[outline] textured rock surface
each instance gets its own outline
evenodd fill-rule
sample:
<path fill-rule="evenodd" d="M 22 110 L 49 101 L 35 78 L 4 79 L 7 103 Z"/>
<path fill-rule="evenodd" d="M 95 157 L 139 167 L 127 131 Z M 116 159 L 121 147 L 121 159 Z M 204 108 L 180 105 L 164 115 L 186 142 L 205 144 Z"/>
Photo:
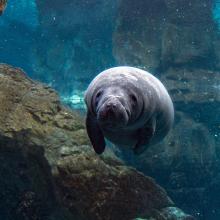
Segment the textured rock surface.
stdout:
<path fill-rule="evenodd" d="M 196 218 L 191 217 L 193 216 L 187 215 L 180 210 L 180 209 L 173 207 L 167 207 L 169 208 L 164 208 L 160 211 L 162 211 L 162 215 L 165 216 L 165 220 L 166 218 L 170 218 L 174 220 L 185 220 L 185 219 L 189 220 L 193 220 Z"/>
<path fill-rule="evenodd" d="M 0 200 L 0 219 L 19 219 L 49 219 L 53 220 L 72 219 L 102 219 L 131 219 L 138 217 L 156 219 L 173 219 L 173 217 L 162 217 L 165 208 L 174 205 L 166 193 L 155 181 L 132 168 L 124 166 L 123 162 L 114 155 L 109 148 L 100 156 L 95 154 L 88 140 L 81 115 L 72 109 L 60 103 L 58 93 L 46 85 L 29 79 L 23 71 L 4 64 L 0 64 L 0 146 L 0 181 L 1 185 Z M 190 216 L 184 219 L 193 219 Z"/>
<path fill-rule="evenodd" d="M 216 26 L 212 18 L 212 1 L 192 0 L 188 0 L 182 1 L 178 0 L 174 1 L 166 0 L 146 1 L 142 0 L 138 1 L 132 0 L 122 0 L 116 16 L 116 28 L 114 33 L 113 46 L 113 54 L 119 65 L 127 65 L 141 67 L 149 71 L 153 71 L 163 69 L 170 66 L 179 66 L 183 65 L 210 68 L 219 67 L 219 45 L 216 40 L 219 38 L 216 32 Z"/>
<path fill-rule="evenodd" d="M 172 69 L 171 67 L 166 73 L 161 76 L 161 79 L 168 89 L 172 97 L 173 102 L 184 102 L 186 105 L 189 102 L 193 102 L 197 104 L 202 103 L 210 103 L 220 101 L 220 89 L 218 83 L 219 78 L 220 80 L 220 75 L 219 71 L 215 71 L 200 69 L 188 69 L 178 68 Z"/>

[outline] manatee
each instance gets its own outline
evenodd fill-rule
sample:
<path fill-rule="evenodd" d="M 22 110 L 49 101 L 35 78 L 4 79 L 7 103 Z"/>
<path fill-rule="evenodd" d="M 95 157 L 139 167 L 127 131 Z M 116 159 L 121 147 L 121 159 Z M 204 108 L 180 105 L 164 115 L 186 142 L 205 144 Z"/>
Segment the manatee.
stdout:
<path fill-rule="evenodd" d="M 85 94 L 85 102 L 87 106 L 86 121 L 86 129 L 91 142 L 94 149 L 97 154 L 101 154 L 106 148 L 105 138 L 117 146 L 134 150 L 134 155 L 139 155 L 145 151 L 150 145 L 153 145 L 161 141 L 168 133 L 172 126 L 174 118 L 174 110 L 172 101 L 167 91 L 161 82 L 151 74 L 143 70 L 132 67 L 122 66 L 108 69 L 102 72 L 93 79 L 88 88 Z"/>

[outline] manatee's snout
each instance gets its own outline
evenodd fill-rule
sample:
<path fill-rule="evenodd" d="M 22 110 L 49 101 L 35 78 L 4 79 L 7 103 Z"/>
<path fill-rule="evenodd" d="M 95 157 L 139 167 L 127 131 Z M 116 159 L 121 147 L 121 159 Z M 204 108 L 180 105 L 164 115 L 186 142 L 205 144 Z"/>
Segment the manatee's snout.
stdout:
<path fill-rule="evenodd" d="M 126 125 L 129 118 L 128 112 L 119 100 L 118 98 L 112 97 L 108 99 L 99 107 L 97 117 L 99 123 L 104 126 L 110 128 L 120 128 L 125 126 Z"/>
<path fill-rule="evenodd" d="M 117 104 L 113 102 L 113 103 L 109 101 L 105 104 L 106 112 L 107 114 L 111 115 L 112 112 L 114 114 L 117 110 Z"/>

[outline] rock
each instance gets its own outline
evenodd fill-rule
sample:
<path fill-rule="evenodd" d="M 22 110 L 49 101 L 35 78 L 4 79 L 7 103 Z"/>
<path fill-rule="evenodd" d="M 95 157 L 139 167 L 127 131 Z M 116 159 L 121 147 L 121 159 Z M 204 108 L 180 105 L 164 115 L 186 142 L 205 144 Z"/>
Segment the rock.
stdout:
<path fill-rule="evenodd" d="M 169 207 L 165 208 L 162 208 L 161 211 L 157 213 L 158 215 L 158 216 L 154 218 L 152 217 L 148 220 L 157 220 L 155 219 L 165 220 L 169 219 L 176 220 L 195 220 L 195 218 L 189 215 L 187 215 L 181 210 L 175 207 Z M 137 219 L 132 219 L 135 220 L 146 220 L 148 219 L 135 218 Z"/>
<path fill-rule="evenodd" d="M 219 102 L 220 100 L 220 90 L 217 81 L 220 77 L 220 71 L 213 71 L 209 70 L 199 69 L 170 68 L 166 73 L 161 76 L 161 80 L 165 85 L 168 89 L 170 95 L 171 94 L 173 102 L 184 102 L 186 105 L 190 102 L 197 104 Z"/>
<path fill-rule="evenodd" d="M 139 67 L 151 72 L 159 71 L 163 72 L 171 66 L 175 67 L 178 66 L 204 68 L 219 68 L 219 49 L 217 27 L 212 17 L 212 1 L 200 1 L 195 0 L 177 1 L 164 0 L 148 1 L 141 0 L 137 2 L 133 0 L 122 0 L 119 8 L 116 14 L 116 26 L 113 38 L 113 54 L 119 65 L 126 65 Z"/>
<path fill-rule="evenodd" d="M 173 206 L 173 203 L 162 188 L 151 178 L 145 176 L 132 167 L 126 167 L 123 163 L 108 147 L 102 155 L 96 155 L 92 148 L 86 133 L 83 118 L 80 113 L 61 103 L 58 93 L 46 85 L 30 79 L 24 71 L 4 64 L 0 64 L 0 146 L 0 182 L 1 186 L 0 199 L 0 218 L 20 220 L 27 219 L 49 219 L 53 220 L 76 219 L 106 220 L 121 219 L 125 220 L 140 217 L 145 218 L 158 219 L 164 208 Z"/>
<path fill-rule="evenodd" d="M 164 208 L 161 210 L 163 215 L 167 218 L 170 218 L 174 220 L 195 220 L 195 218 L 189 215 L 187 215 L 184 213 L 179 209 L 175 207 L 167 207 L 169 208 Z"/>
<path fill-rule="evenodd" d="M 171 189 L 167 190 L 168 193 L 175 203 L 177 207 L 178 207 L 182 210 L 184 210 L 184 212 L 189 213 L 195 217 L 200 217 L 204 216 L 204 212 L 201 208 L 203 205 L 204 201 L 202 197 L 203 193 L 205 188 L 199 188 L 185 187 L 181 187 L 177 189 Z M 210 216 L 210 212 L 209 214 L 206 216 Z"/>
<path fill-rule="evenodd" d="M 159 55 L 161 50 L 161 41 L 159 37 L 161 32 L 159 26 L 161 22 L 165 9 L 163 3 L 159 0 L 154 1 L 153 3 L 150 1 L 136 1 L 130 0 L 128 1 L 121 1 L 121 4 L 116 14 L 116 25 L 115 30 L 113 36 L 113 55 L 117 62 L 117 65 L 125 65 L 132 66 L 141 67 L 146 70 L 151 71 L 156 69 L 160 63 Z M 160 5 L 160 7 L 155 7 L 156 5 Z"/>
<path fill-rule="evenodd" d="M 217 181 L 213 181 L 203 192 L 201 200 L 203 201 L 201 215 L 204 216 L 204 219 L 208 219 L 213 220 L 218 219 L 220 215 L 219 207 L 220 203 L 219 199 L 220 193 L 220 182 L 219 180 Z M 218 179 L 220 175 L 220 174 L 218 174 Z"/>

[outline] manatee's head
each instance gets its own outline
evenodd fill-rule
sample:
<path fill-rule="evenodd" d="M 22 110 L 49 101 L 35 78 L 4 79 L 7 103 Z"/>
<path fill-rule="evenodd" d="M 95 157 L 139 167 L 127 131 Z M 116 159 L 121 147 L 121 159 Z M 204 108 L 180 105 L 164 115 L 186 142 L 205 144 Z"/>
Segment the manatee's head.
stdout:
<path fill-rule="evenodd" d="M 123 128 L 135 119 L 140 112 L 138 108 L 139 108 L 141 101 L 136 93 L 130 89 L 126 89 L 122 87 L 118 86 L 110 86 L 104 89 L 100 87 L 95 93 L 93 97 L 93 109 L 97 117 L 98 124 L 102 127 L 111 130 L 118 130 Z"/>

